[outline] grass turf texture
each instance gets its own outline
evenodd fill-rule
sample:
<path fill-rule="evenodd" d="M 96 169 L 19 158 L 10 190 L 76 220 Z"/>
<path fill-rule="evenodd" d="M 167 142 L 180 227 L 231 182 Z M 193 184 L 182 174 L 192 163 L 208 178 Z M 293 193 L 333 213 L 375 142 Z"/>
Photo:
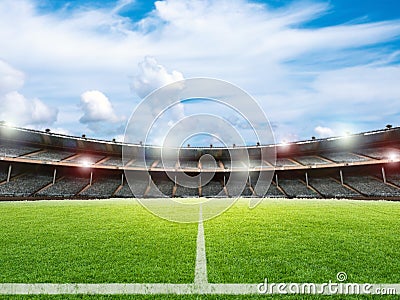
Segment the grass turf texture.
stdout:
<path fill-rule="evenodd" d="M 108 201 L 52 201 L 0 203 L 0 283 L 103 283 L 108 282 L 129 283 L 193 283 L 196 250 L 197 224 L 178 224 L 169 222 L 154 216 L 133 200 L 112 200 Z"/>
<path fill-rule="evenodd" d="M 400 203 L 375 201 L 311 200 L 264 200 L 256 209 L 250 210 L 245 201 L 241 201 L 221 216 L 205 223 L 205 235 L 206 241 L 208 278 L 210 283 L 257 283 L 268 277 L 268 282 L 312 282 L 316 283 L 337 282 L 336 276 L 337 272 L 346 272 L 348 276 L 347 282 L 372 283 L 400 283 Z"/>
<path fill-rule="evenodd" d="M 205 230 L 208 276 L 209 281 L 215 283 L 259 283 L 267 276 L 270 282 L 336 282 L 336 272 L 343 271 L 349 275 L 347 282 L 400 283 L 400 255 L 398 251 L 400 244 L 400 203 L 383 202 L 317 200 L 266 200 L 254 210 L 247 209 L 247 200 L 241 201 L 222 215 L 204 224 Z M 193 283 L 196 247 L 197 225 L 175 224 L 155 217 L 133 201 L 110 200 L 106 201 L 53 201 L 0 203 L 0 282 L 49 282 L 64 283 L 140 282 Z M 202 299 L 324 299 L 343 299 L 345 296 L 259 295 L 232 296 L 194 295 L 181 296 L 167 295 L 150 296 L 134 295 L 108 296 L 74 295 L 0 296 L 0 299 Z M 344 299 L 377 299 L 381 296 L 353 296 Z M 384 296 L 384 299 L 398 299 L 398 296 Z"/>

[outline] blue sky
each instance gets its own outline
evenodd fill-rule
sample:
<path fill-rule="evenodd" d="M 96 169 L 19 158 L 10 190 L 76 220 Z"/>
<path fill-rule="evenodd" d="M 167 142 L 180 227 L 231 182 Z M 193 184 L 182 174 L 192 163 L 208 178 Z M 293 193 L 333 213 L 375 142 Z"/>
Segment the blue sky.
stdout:
<path fill-rule="evenodd" d="M 323 137 L 383 128 L 387 124 L 400 125 L 400 2 L 391 0 L 271 1 L 221 0 L 196 1 L 170 0 L 156 2 L 134 0 L 108 1 L 69 1 L 1 0 L 0 8 L 0 119 L 19 126 L 41 129 L 50 128 L 54 131 L 76 135 L 85 134 L 92 137 L 121 140 L 126 123 L 136 105 L 152 90 L 177 80 L 194 77 L 211 77 L 229 81 L 247 91 L 260 103 L 271 123 L 278 142 L 307 139 L 312 136 Z M 165 119 L 171 124 L 178 119 L 202 110 L 202 103 L 178 105 Z"/>

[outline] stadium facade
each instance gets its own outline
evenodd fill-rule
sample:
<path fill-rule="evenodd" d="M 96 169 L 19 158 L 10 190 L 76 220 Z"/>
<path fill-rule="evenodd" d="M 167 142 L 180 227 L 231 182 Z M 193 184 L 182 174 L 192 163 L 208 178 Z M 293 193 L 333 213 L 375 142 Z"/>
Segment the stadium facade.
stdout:
<path fill-rule="evenodd" d="M 91 199 L 121 197 L 212 197 L 238 197 L 323 198 L 373 199 L 400 200 L 400 127 L 386 129 L 339 137 L 316 139 L 285 144 L 224 148 L 211 147 L 207 148 L 188 147 L 179 149 L 177 159 L 162 159 L 162 148 L 154 146 L 138 144 L 125 144 L 113 141 L 96 140 L 85 137 L 76 137 L 27 129 L 12 127 L 0 123 L 0 200 L 49 199 Z M 227 180 L 237 172 L 248 172 L 244 188 L 237 188 L 233 185 L 227 186 Z M 177 183 L 173 176 L 185 174 L 199 178 L 197 187 L 190 187 Z M 212 174 L 211 180 L 203 185 L 201 181 L 202 174 Z M 215 164 L 200 160 L 206 153 L 215 160 Z M 274 151 L 274 159 L 264 159 L 262 153 Z M 243 161 L 231 153 L 247 154 L 249 160 Z M 123 158 L 123 153 L 127 148 L 131 156 Z M 263 174 L 269 174 L 270 180 L 263 181 Z M 130 185 L 135 185 L 133 194 Z M 133 180 L 127 180 L 127 176 Z"/>

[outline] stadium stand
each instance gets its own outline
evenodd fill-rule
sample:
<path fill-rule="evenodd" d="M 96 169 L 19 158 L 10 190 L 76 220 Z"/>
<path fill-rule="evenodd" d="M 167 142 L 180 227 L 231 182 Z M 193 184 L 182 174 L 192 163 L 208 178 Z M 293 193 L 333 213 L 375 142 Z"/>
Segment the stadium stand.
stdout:
<path fill-rule="evenodd" d="M 346 198 L 359 197 L 362 195 L 342 185 L 337 181 L 336 182 L 333 178 L 327 177 L 323 177 L 325 178 L 311 178 L 310 181 L 310 185 L 316 189 L 320 194 L 327 198 Z"/>
<path fill-rule="evenodd" d="M 359 191 L 363 194 L 367 196 L 373 197 L 377 197 L 384 196 L 382 197 L 400 196 L 400 188 L 396 188 L 388 185 L 371 176 L 349 176 L 351 177 L 346 177 L 345 182 L 348 185 L 354 188 Z"/>
<path fill-rule="evenodd" d="M 176 163 L 177 165 L 176 161 L 169 161 L 167 160 L 161 161 L 161 159 L 155 167 L 157 168 L 174 169 L 176 168 Z"/>
<path fill-rule="evenodd" d="M 327 158 L 332 161 L 340 163 L 350 163 L 363 161 L 367 160 L 367 158 L 359 156 L 355 154 L 343 152 L 338 152 L 340 153 L 326 153 L 322 155 L 326 158 Z"/>
<path fill-rule="evenodd" d="M 133 193 L 128 184 L 128 183 L 125 182 L 123 186 L 115 192 L 115 197 L 128 198 L 133 198 L 135 197 Z M 145 187 L 142 189 L 145 190 L 146 187 Z M 144 192 L 143 190 L 142 196 L 143 196 Z"/>
<path fill-rule="evenodd" d="M 319 198 L 320 196 L 315 192 L 298 179 L 285 179 L 283 180 L 279 180 L 279 185 L 289 197 L 294 198 Z"/>
<path fill-rule="evenodd" d="M 101 165 L 110 166 L 122 167 L 123 164 L 122 161 L 121 157 L 109 157 L 108 159 L 100 163 Z"/>
<path fill-rule="evenodd" d="M 276 161 L 275 166 L 278 167 L 292 166 L 296 166 L 298 164 L 292 160 L 285 158 L 278 158 Z"/>
<path fill-rule="evenodd" d="M 51 183 L 52 181 L 52 177 L 43 175 L 31 174 L 23 174 L 13 178 L 8 182 L 6 182 L 0 185 L 0 197 L 28 197 L 33 194 L 41 188 Z"/>
<path fill-rule="evenodd" d="M 160 196 L 175 197 L 234 197 L 238 195 L 247 197 L 332 198 L 377 199 L 400 200 L 400 128 L 398 127 L 347 136 L 345 139 L 340 137 L 296 142 L 283 145 L 261 145 L 229 149 L 216 147 L 210 148 L 181 148 L 179 165 L 173 158 L 162 161 L 159 149 L 144 145 L 127 144 L 76 137 L 7 126 L 0 123 L 0 200 L 29 199 L 92 198 L 135 197 L 124 177 L 128 172 L 134 172 L 129 181 L 137 197 L 156 197 Z M 202 186 L 191 188 L 178 184 L 167 178 L 165 168 L 179 175 L 184 173 L 196 176 L 205 172 L 215 172 L 214 179 Z M 240 184 L 235 184 L 224 187 L 226 179 L 243 170 L 249 170 L 249 177 L 243 191 L 239 188 Z M 276 147 L 276 162 L 265 162 L 260 154 L 268 152 L 271 147 Z M 127 147 L 132 156 L 122 165 L 122 147 Z M 199 159 L 205 154 L 213 155 L 217 167 L 209 161 Z M 250 161 L 243 161 L 239 159 L 246 151 Z M 145 158 L 145 163 L 138 153 L 148 153 L 152 155 Z M 149 183 L 150 175 L 154 183 Z"/>
<path fill-rule="evenodd" d="M 0 156 L 7 157 L 17 157 L 33 152 L 41 150 L 36 148 L 19 145 L 18 147 L 11 145 L 12 146 L 4 145 L 0 145 Z"/>
<path fill-rule="evenodd" d="M 153 184 L 150 187 L 146 195 L 146 197 L 163 197 L 167 196 L 168 197 L 172 197 L 174 184 L 171 180 L 167 179 L 155 179 Z"/>
<path fill-rule="evenodd" d="M 226 170 L 227 169 L 233 169 L 244 168 L 247 166 L 241 161 L 233 161 L 223 160 L 222 162 Z"/>
<path fill-rule="evenodd" d="M 249 162 L 249 167 L 252 168 L 257 168 L 268 167 L 271 165 L 269 165 L 264 161 L 252 159 L 250 159 Z"/>
<path fill-rule="evenodd" d="M 37 193 L 36 196 L 43 197 L 69 198 L 73 197 L 78 194 L 81 190 L 89 184 L 89 178 L 73 177 L 63 177 L 58 179 L 55 183 Z"/>
<path fill-rule="evenodd" d="M 81 192 L 78 194 L 81 196 L 91 198 L 110 198 L 112 197 L 119 186 L 121 182 L 121 180 L 120 179 L 105 177 L 107 178 L 101 178 L 97 180 L 94 180 L 93 183 Z"/>
<path fill-rule="evenodd" d="M 115 197 L 124 197 L 122 198 L 131 197 L 144 197 L 146 193 L 146 192 L 149 188 L 149 180 L 148 176 L 144 176 L 136 177 L 134 173 L 130 174 L 131 173 L 127 173 L 127 175 L 130 178 L 129 183 L 125 180 L 123 186 L 118 189 L 115 194 Z"/>
<path fill-rule="evenodd" d="M 208 170 L 213 170 L 219 168 L 220 168 L 218 161 L 217 160 L 214 164 L 212 161 L 204 161 L 202 162 L 201 163 L 201 169 Z"/>
<path fill-rule="evenodd" d="M 61 161 L 65 159 L 74 155 L 76 154 L 72 152 L 61 151 L 53 150 L 43 150 L 45 151 L 38 152 L 28 156 L 30 157 L 28 158 L 33 159 L 45 161 Z"/>
<path fill-rule="evenodd" d="M 388 159 L 393 155 L 400 157 L 400 150 L 392 148 L 382 148 L 378 147 L 380 148 L 364 149 L 358 149 L 357 152 L 358 153 L 362 155 L 370 157 L 376 159 Z"/>
<path fill-rule="evenodd" d="M 183 179 L 182 182 L 183 185 L 178 184 L 176 185 L 176 189 L 175 196 L 178 197 L 199 197 L 199 189 L 197 188 L 193 188 L 187 187 L 193 185 L 190 183 L 186 183 Z"/>
<path fill-rule="evenodd" d="M 224 192 L 223 185 L 217 180 L 213 180 L 202 186 L 201 193 L 203 197 L 213 197 L 217 195 L 219 195 L 219 197 L 225 197 L 226 195 L 225 190 Z"/>
<path fill-rule="evenodd" d="M 265 197 L 274 198 L 285 198 L 286 196 L 285 194 L 280 191 L 277 187 L 275 183 L 271 183 L 269 187 L 268 188 L 267 192 L 265 195 Z M 257 189 L 255 189 L 256 195 L 261 196 L 262 196 L 262 194 L 261 192 L 257 192 Z M 263 188 L 262 190 L 264 190 Z"/>
<path fill-rule="evenodd" d="M 7 169 L 6 169 L 4 165 L 3 168 L 0 169 L 0 183 L 6 180 L 8 175 Z"/>
<path fill-rule="evenodd" d="M 253 196 L 276 198 L 282 198 L 286 197 L 286 195 L 278 189 L 275 182 L 271 182 L 271 184 L 269 184 L 269 182 L 265 180 L 258 180 L 259 178 L 259 172 L 251 172 L 249 178 L 250 176 L 250 184 L 252 187 L 255 193 Z"/>
<path fill-rule="evenodd" d="M 394 174 L 396 175 L 391 175 L 387 176 L 387 181 L 399 187 L 400 187 L 400 174 Z"/>
<path fill-rule="evenodd" d="M 299 157 L 296 157 L 293 159 L 303 165 L 308 166 L 319 165 L 328 164 L 329 162 L 319 157 L 315 156 L 303 156 Z"/>
<path fill-rule="evenodd" d="M 197 169 L 198 167 L 198 161 L 196 160 L 191 160 L 193 161 L 187 160 L 183 160 L 179 162 L 179 167 L 182 169 Z"/>

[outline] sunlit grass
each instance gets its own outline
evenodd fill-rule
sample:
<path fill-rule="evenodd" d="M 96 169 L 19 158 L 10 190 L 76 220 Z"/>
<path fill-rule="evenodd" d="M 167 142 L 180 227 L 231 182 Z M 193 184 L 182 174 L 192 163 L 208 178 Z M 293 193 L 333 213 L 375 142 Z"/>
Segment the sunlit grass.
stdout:
<path fill-rule="evenodd" d="M 255 209 L 249 210 L 246 201 L 241 201 L 223 215 L 205 223 L 205 228 L 209 281 L 217 283 L 259 283 L 266 277 L 271 282 L 313 282 L 322 283 L 336 280 L 337 272 L 347 272 L 349 282 L 396 283 L 400 282 L 400 203 L 369 201 L 310 200 L 265 200 Z"/>
<path fill-rule="evenodd" d="M 197 225 L 192 223 L 188 225 L 172 223 L 154 216 L 134 201 L 110 200 L 108 201 L 53 201 L 0 203 L 0 282 L 28 283 L 35 282 L 64 283 L 141 282 L 149 283 L 156 282 L 188 283 L 193 282 L 196 247 Z"/>
<path fill-rule="evenodd" d="M 305 200 L 267 199 L 255 209 L 248 209 L 248 200 L 240 200 L 225 213 L 204 223 L 206 244 L 208 278 L 211 283 L 260 283 L 267 277 L 270 282 L 321 282 L 336 281 L 337 272 L 347 272 L 349 282 L 400 283 L 400 203 L 371 201 Z M 100 201 L 50 201 L 28 202 L 0 202 L 0 282 L 15 283 L 105 283 L 109 282 L 130 283 L 193 283 L 194 276 L 197 230 L 197 224 L 178 224 L 158 218 L 133 200 L 104 200 Z M 268 296 L 247 295 L 243 296 L 175 295 L 134 295 L 126 296 L 64 295 L 12 296 L 6 295 L 0 299 L 236 299 L 326 299 L 327 296 Z M 219 203 L 214 206 L 204 206 L 203 214 L 211 216 Z M 377 299 L 378 296 L 355 296 L 345 299 Z M 183 199 L 182 203 L 193 204 L 206 199 Z M 189 208 L 184 214 L 198 214 L 195 209 Z M 332 299 L 343 299 L 342 295 L 328 297 Z M 163 203 L 161 198 L 150 205 Z M 396 296 L 388 296 L 384 299 L 397 299 Z M 166 209 L 175 209 L 173 205 Z"/>

